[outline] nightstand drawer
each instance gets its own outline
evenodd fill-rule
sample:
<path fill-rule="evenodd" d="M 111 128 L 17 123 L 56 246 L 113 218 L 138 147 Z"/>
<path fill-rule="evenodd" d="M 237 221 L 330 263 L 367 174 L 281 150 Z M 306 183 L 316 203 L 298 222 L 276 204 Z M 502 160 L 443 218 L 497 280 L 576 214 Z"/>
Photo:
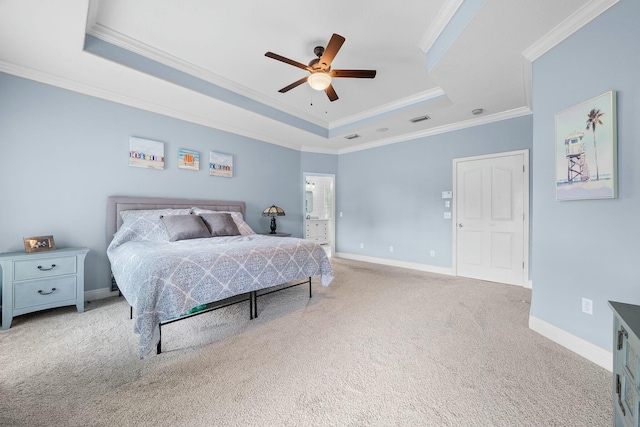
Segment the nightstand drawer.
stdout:
<path fill-rule="evenodd" d="M 63 277 L 44 280 L 39 280 L 14 284 L 14 309 L 18 309 L 40 305 L 51 304 L 58 302 L 76 299 L 76 276 Z"/>
<path fill-rule="evenodd" d="M 14 280 L 17 281 L 42 278 L 64 275 L 76 273 L 76 256 L 70 256 L 68 257 L 63 257 L 15 261 L 14 266 Z"/>

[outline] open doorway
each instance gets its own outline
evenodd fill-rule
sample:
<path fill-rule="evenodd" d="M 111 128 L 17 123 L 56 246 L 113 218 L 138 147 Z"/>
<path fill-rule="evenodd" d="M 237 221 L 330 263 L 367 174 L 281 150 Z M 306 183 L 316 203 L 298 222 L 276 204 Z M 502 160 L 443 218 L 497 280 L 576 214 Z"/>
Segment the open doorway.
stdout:
<path fill-rule="evenodd" d="M 303 175 L 304 181 L 303 185 L 304 193 L 303 197 L 304 231 L 304 238 L 315 242 L 321 245 L 330 258 L 335 251 L 335 175 L 331 174 L 305 173 Z"/>

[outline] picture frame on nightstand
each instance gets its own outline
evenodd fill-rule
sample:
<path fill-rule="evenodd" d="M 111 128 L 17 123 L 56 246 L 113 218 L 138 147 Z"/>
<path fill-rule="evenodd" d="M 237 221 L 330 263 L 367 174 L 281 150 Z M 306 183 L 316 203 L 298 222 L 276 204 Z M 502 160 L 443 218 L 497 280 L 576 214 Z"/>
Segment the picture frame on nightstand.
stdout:
<path fill-rule="evenodd" d="M 27 237 L 23 239 L 24 241 L 25 251 L 28 253 L 46 251 L 55 249 L 55 245 L 53 236 L 36 236 L 32 237 Z"/>

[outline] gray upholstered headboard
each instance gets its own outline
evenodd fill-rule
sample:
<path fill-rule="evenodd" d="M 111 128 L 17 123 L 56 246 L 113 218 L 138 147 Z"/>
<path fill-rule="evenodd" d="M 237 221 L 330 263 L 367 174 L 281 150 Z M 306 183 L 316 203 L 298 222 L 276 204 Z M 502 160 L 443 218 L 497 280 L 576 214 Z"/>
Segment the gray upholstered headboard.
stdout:
<path fill-rule="evenodd" d="M 126 210 L 142 210 L 172 208 L 184 208 L 199 207 L 205 209 L 216 211 L 222 211 L 241 212 L 244 216 L 245 210 L 245 203 L 237 201 L 224 201 L 193 199 L 155 198 L 139 197 L 117 196 L 109 196 L 107 203 L 107 245 L 111 242 L 113 236 L 122 224 L 122 219 L 119 212 Z"/>

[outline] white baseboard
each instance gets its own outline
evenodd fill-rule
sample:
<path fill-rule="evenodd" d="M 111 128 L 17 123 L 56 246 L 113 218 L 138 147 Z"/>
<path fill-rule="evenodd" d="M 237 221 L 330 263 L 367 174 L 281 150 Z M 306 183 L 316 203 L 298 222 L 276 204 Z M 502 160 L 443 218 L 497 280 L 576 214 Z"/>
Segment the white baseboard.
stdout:
<path fill-rule="evenodd" d="M 118 291 L 111 291 L 110 288 L 102 288 L 98 289 L 89 291 L 85 291 L 85 301 L 92 301 L 106 298 L 114 296 L 118 296 Z"/>
<path fill-rule="evenodd" d="M 612 352 L 606 350 L 581 338 L 569 333 L 564 330 L 539 319 L 533 316 L 529 316 L 529 328 L 534 331 L 566 348 L 598 365 L 612 372 L 613 362 L 613 356 Z"/>
<path fill-rule="evenodd" d="M 533 287 L 532 280 L 529 280 L 525 283 L 524 287 L 529 289 L 533 289 L 531 288 Z"/>
<path fill-rule="evenodd" d="M 334 257 L 352 260 L 372 263 L 404 268 L 447 275 L 453 275 L 452 269 L 444 267 L 430 265 L 389 259 L 373 257 L 355 254 L 336 252 Z"/>

